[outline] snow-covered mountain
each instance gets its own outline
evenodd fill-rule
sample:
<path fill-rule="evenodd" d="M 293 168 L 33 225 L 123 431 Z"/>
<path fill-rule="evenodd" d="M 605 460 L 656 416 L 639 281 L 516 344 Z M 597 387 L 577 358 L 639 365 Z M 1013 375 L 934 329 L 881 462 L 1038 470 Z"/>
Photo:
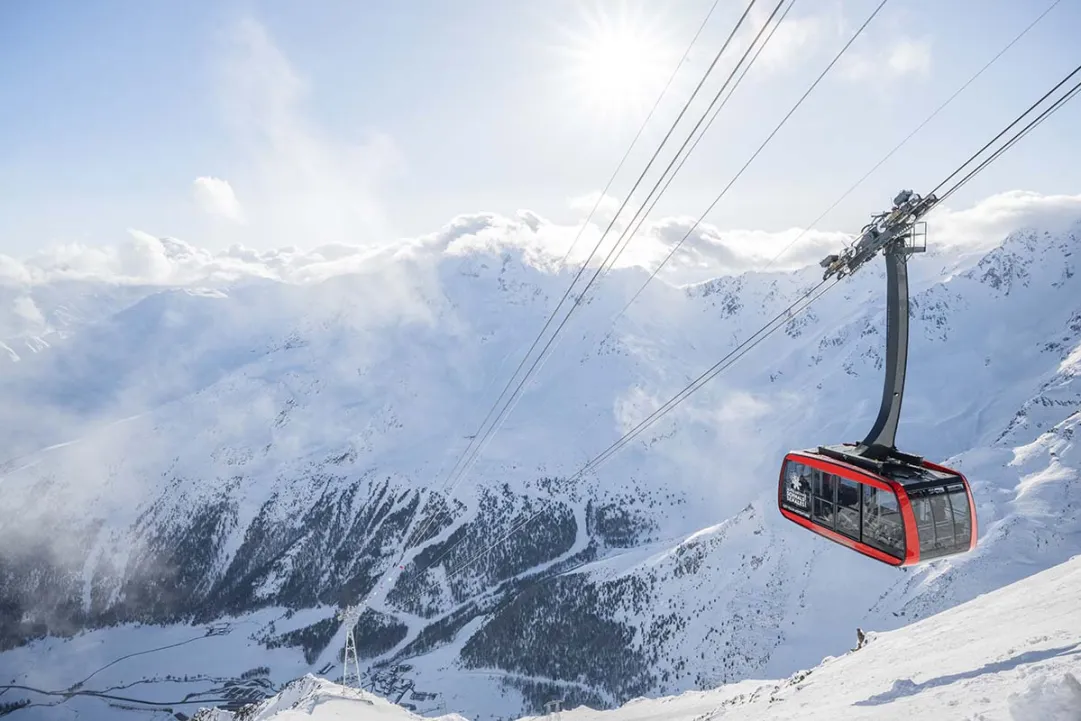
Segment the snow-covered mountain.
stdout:
<path fill-rule="evenodd" d="M 743 721 L 775 720 L 955 718 L 1022 721 L 1077 721 L 1081 716 L 1081 610 L 1075 602 L 1081 594 L 1081 561 L 1079 557 L 896 631 L 868 635 L 866 643 L 778 681 L 749 680 L 710 690 L 657 699 L 636 699 L 610 712 L 564 706 L 558 717 L 567 721 L 608 721 L 724 719 Z M 303 717 L 318 721 L 358 718 L 379 718 L 388 721 L 413 721 L 420 717 L 367 692 L 348 688 L 309 675 L 296 681 L 267 701 L 244 711 L 246 721 L 275 721 Z M 241 715 L 207 708 L 196 715 L 194 721 L 233 721 Z M 462 717 L 450 714 L 439 718 L 456 721 Z"/>
<path fill-rule="evenodd" d="M 0 474 L 0 681 L 18 683 L 0 702 L 43 701 L 77 683 L 142 710 L 149 699 L 186 714 L 217 699 L 255 699 L 308 672 L 337 677 L 344 632 L 334 614 L 341 605 L 370 599 L 356 631 L 367 683 L 376 693 L 423 711 L 441 707 L 479 721 L 539 712 L 550 697 L 597 707 L 753 678 L 785 676 L 851 646 L 856 626 L 888 631 L 973 598 L 1081 553 L 1081 494 L 1075 431 L 1081 420 L 1081 279 L 1076 274 L 1081 222 L 1064 232 L 1016 231 L 986 254 L 932 252 L 912 260 L 912 346 L 899 446 L 964 469 L 976 495 L 982 541 L 973 554 L 904 571 L 873 562 L 787 524 L 775 510 L 775 478 L 784 450 L 861 438 L 877 410 L 882 372 L 885 273 L 877 262 L 841 284 L 594 472 L 570 482 L 577 469 L 818 281 L 821 269 L 728 276 L 683 287 L 657 282 L 612 323 L 648 274 L 620 268 L 600 281 L 502 427 L 460 482 L 445 487 L 449 472 L 571 278 L 507 244 L 464 250 L 458 242 L 501 226 L 484 217 L 456 224 L 420 244 L 368 254 L 350 272 L 307 283 L 261 278 L 188 282 L 135 292 L 7 368 L 0 380 L 8 453 Z M 108 713 L 104 700 L 81 695 L 63 702 L 85 714 Z M 538 511 L 545 512 L 479 559 L 476 555 Z M 396 564 L 408 536 L 432 520 L 428 530 Z"/>

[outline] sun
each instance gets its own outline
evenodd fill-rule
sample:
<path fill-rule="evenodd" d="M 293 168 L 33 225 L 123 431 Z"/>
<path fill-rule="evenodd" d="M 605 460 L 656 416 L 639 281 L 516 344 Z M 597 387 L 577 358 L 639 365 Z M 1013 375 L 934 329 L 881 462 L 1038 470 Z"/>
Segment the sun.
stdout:
<path fill-rule="evenodd" d="M 671 44 L 656 18 L 649 18 L 623 6 L 617 14 L 599 10 L 593 13 L 583 12 L 576 30 L 564 29 L 565 43 L 558 48 L 563 60 L 560 75 L 574 101 L 590 114 L 603 119 L 638 118 L 652 106 L 673 71 L 676 58 Z"/>

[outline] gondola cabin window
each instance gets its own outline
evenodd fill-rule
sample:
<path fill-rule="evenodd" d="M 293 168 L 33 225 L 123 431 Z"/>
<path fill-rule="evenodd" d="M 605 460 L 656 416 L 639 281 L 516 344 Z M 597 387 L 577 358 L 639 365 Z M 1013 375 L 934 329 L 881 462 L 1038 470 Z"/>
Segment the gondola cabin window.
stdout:
<path fill-rule="evenodd" d="M 817 523 L 832 530 L 834 526 L 834 501 L 836 486 L 836 477 L 831 474 L 815 470 L 812 485 L 814 498 L 812 519 Z"/>
<path fill-rule="evenodd" d="M 836 477 L 837 500 L 836 505 L 836 530 L 849 538 L 859 541 L 861 537 L 861 526 L 860 521 L 861 507 L 861 487 L 866 487 L 859 483 L 846 478 Z"/>
<path fill-rule="evenodd" d="M 909 494 L 920 540 L 920 558 L 927 559 L 946 555 L 969 548 L 971 535 L 971 519 L 967 496 L 963 484 L 955 483 L 913 490 Z"/>
<path fill-rule="evenodd" d="M 806 517 L 810 515 L 811 474 L 817 472 L 816 469 L 794 461 L 790 461 L 785 464 L 784 476 L 785 480 L 783 498 L 782 502 L 785 508 Z"/>
<path fill-rule="evenodd" d="M 890 490 L 882 489 L 869 485 L 861 484 L 863 488 L 863 509 L 862 542 L 899 559 L 905 558 L 905 548 L 903 523 L 896 495 Z"/>

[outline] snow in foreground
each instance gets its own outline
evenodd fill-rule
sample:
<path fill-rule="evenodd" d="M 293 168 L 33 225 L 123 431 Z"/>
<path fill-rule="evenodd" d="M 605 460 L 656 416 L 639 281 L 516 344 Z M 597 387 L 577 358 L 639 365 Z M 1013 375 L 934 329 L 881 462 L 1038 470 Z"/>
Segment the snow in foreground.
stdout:
<path fill-rule="evenodd" d="M 1063 564 L 896 631 L 868 635 L 867 645 L 782 681 L 746 681 L 711 690 L 658 699 L 637 699 L 614 711 L 595 711 L 584 707 L 561 713 L 561 721 L 617 721 L 742 719 L 964 719 L 970 721 L 1081 721 L 1081 555 Z M 258 706 L 246 721 L 361 719 L 400 721 L 421 717 L 366 692 L 351 689 L 308 675 Z M 235 716 L 229 712 L 202 710 L 196 721 L 230 721 Z M 805 621 L 814 624 L 813 611 Z M 440 718 L 462 719 L 454 714 Z"/>

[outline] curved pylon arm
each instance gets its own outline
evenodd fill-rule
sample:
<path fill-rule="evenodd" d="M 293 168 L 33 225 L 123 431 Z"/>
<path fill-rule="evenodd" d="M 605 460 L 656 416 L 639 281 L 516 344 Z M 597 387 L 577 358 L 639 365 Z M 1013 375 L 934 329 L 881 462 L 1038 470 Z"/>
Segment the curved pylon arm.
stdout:
<path fill-rule="evenodd" d="M 826 269 L 823 280 L 835 275 L 841 278 L 856 271 L 881 251 L 885 257 L 887 273 L 887 326 L 885 376 L 879 413 L 871 429 L 854 453 L 870 459 L 884 460 L 897 454 L 895 439 L 903 398 L 907 364 L 909 325 L 909 300 L 907 266 L 908 255 L 926 249 L 916 244 L 914 231 L 917 221 L 938 203 L 933 193 L 924 198 L 910 190 L 903 190 L 895 197 L 892 211 L 876 214 L 853 244 L 840 254 L 828 256 L 819 263 Z"/>

